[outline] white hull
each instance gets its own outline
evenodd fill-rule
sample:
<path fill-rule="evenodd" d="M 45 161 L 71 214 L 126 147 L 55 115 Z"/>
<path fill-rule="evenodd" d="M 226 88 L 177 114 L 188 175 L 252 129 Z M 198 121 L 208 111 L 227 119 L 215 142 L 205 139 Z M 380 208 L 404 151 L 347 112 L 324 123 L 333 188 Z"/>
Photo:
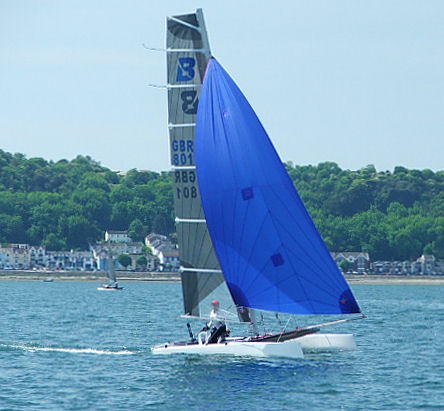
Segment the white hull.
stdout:
<path fill-rule="evenodd" d="M 111 287 L 111 288 L 102 287 L 98 287 L 97 290 L 102 291 L 120 291 L 124 289 L 122 288 L 115 288 Z"/>
<path fill-rule="evenodd" d="M 352 351 L 357 349 L 356 343 L 353 334 L 326 334 L 319 333 L 315 334 L 311 334 L 301 337 L 300 337 L 292 341 L 297 341 L 301 346 L 304 353 L 317 352 L 329 352 L 348 351 Z"/>
<path fill-rule="evenodd" d="M 280 343 L 270 342 L 260 342 L 228 341 L 224 343 L 211 344 L 173 345 L 168 343 L 156 346 L 152 348 L 152 353 L 157 355 L 160 354 L 166 355 L 171 354 L 179 354 L 222 355 L 245 356 L 256 357 L 303 358 L 303 353 L 300 344 L 294 340 Z"/>
<path fill-rule="evenodd" d="M 225 343 L 211 344 L 181 344 L 167 343 L 155 346 L 152 349 L 153 354 L 160 354 L 164 355 L 175 354 L 180 354 L 220 355 L 224 354 L 238 356 L 267 357 L 296 358 L 303 358 L 305 353 L 320 353 L 344 351 L 351 351 L 357 348 L 353 334 L 312 334 L 283 342 L 262 342 L 240 341 L 235 339 L 229 340 Z"/>

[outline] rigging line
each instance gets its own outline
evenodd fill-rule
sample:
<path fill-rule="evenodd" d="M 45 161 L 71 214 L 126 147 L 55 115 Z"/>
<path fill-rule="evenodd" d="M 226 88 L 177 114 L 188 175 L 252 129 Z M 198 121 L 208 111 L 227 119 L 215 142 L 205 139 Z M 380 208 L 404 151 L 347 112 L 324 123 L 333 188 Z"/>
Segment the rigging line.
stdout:
<path fill-rule="evenodd" d="M 261 314 L 261 318 L 262 324 L 264 331 L 264 335 L 268 334 L 267 333 L 266 327 L 265 324 L 265 320 L 262 312 Z"/>
<path fill-rule="evenodd" d="M 284 332 L 285 332 L 291 318 L 291 315 L 288 319 L 286 324 L 284 328 L 280 334 L 279 338 L 278 338 L 277 342 L 279 342 Z"/>
<path fill-rule="evenodd" d="M 313 325 L 301 328 L 301 330 L 306 330 L 315 328 L 319 328 L 346 322 L 364 319 L 368 317 L 364 314 L 361 314 L 361 316 L 357 317 L 342 319 L 324 323 Z"/>
<path fill-rule="evenodd" d="M 144 43 L 142 43 L 142 47 L 150 51 L 162 52 L 166 52 L 167 50 L 163 48 L 156 48 L 148 46 Z"/>
<path fill-rule="evenodd" d="M 155 88 L 168 89 L 168 86 L 164 85 L 158 85 L 150 83 L 148 83 L 147 86 L 150 87 Z"/>

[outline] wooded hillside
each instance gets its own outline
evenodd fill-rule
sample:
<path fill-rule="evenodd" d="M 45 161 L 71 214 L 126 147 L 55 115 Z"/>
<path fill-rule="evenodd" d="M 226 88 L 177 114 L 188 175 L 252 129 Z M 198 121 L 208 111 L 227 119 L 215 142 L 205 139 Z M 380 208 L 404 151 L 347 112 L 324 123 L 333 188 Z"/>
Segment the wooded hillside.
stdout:
<path fill-rule="evenodd" d="M 79 156 L 71 161 L 49 162 L 41 158 L 26 159 L 23 154 L 11 154 L 0 150 L 0 242 L 43 244 L 50 250 L 67 249 L 86 249 L 90 243 L 102 238 L 106 229 L 129 229 L 134 239 L 141 239 L 150 231 L 166 234 L 174 233 L 172 182 L 169 173 L 143 172 L 132 170 L 124 175 L 111 171 L 89 157 Z M 286 164 L 288 171 L 325 241 L 331 251 L 368 251 L 373 259 L 414 259 L 423 253 L 433 253 L 436 257 L 444 258 L 444 171 L 412 170 L 397 166 L 393 172 L 377 172 L 372 165 L 357 171 L 343 170 L 334 163 L 328 162 L 313 166 L 294 166 L 290 163 Z"/>

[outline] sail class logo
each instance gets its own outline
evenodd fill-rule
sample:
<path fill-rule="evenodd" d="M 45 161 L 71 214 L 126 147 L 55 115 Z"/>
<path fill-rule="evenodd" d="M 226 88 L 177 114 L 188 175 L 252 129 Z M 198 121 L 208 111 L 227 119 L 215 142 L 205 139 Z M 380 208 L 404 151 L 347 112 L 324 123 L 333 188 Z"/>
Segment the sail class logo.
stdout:
<path fill-rule="evenodd" d="M 176 81 L 180 82 L 193 80 L 194 76 L 195 76 L 195 72 L 194 68 L 196 63 L 195 59 L 191 57 L 182 57 L 178 59 L 178 64 Z"/>

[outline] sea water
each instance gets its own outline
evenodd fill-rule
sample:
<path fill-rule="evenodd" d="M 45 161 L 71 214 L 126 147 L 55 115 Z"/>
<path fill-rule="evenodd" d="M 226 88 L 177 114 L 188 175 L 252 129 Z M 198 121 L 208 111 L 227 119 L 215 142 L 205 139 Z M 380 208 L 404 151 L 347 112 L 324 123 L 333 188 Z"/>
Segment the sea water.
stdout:
<path fill-rule="evenodd" d="M 444 286 L 382 285 L 356 285 L 351 287 L 368 319 L 351 322 L 330 328 L 329 332 L 354 332 L 359 349 L 354 352 L 312 355 L 300 360 L 270 360 L 232 357 L 166 356 L 152 356 L 150 349 L 154 344 L 188 337 L 185 320 L 179 318 L 182 309 L 180 283 L 123 283 L 124 291 L 97 291 L 97 284 L 90 282 L 6 282 L 0 282 L 0 410 L 103 410 L 136 409 L 268 410 L 293 409 L 334 410 L 375 410 L 444 409 Z M 196 332 L 203 324 L 191 323 Z"/>

